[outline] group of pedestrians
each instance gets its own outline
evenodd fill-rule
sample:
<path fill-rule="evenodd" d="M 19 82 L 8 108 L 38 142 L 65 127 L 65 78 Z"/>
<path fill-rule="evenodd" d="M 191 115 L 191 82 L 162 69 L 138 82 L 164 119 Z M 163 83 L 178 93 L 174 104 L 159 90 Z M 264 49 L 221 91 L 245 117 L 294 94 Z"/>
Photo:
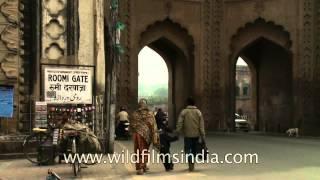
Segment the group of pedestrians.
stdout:
<path fill-rule="evenodd" d="M 189 171 L 194 171 L 194 165 L 197 152 L 197 146 L 200 139 L 204 139 L 205 135 L 204 122 L 203 117 L 200 110 L 195 106 L 195 102 L 193 98 L 189 97 L 186 101 L 186 107 L 180 112 L 176 126 L 176 130 L 170 129 L 168 125 L 167 116 L 161 109 L 158 109 L 156 115 L 148 109 L 147 99 L 140 99 L 138 109 L 134 111 L 130 117 L 130 129 L 134 143 L 134 151 L 139 156 L 136 165 L 136 170 L 138 175 L 144 174 L 148 169 L 147 165 L 148 161 L 148 153 L 151 145 L 160 151 L 158 152 L 167 156 L 160 156 L 166 171 L 173 171 L 174 165 L 172 159 L 165 154 L 170 154 L 170 150 L 171 142 L 178 140 L 178 135 L 174 134 L 180 134 L 184 136 L 184 151 L 188 156 L 188 161 Z M 129 116 L 126 114 L 127 120 L 129 120 Z"/>

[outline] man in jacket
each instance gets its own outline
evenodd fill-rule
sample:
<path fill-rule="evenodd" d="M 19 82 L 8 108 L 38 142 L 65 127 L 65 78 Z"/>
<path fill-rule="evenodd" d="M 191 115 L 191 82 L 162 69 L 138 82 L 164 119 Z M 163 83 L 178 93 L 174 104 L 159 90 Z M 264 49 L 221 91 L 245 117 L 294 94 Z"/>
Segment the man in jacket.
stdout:
<path fill-rule="evenodd" d="M 187 100 L 187 107 L 181 111 L 181 112 L 178 119 L 176 131 L 184 135 L 184 149 L 187 156 L 188 157 L 189 171 L 193 171 L 194 170 L 194 166 L 195 158 L 197 153 L 196 151 L 198 142 L 200 137 L 203 138 L 205 137 L 204 120 L 201 111 L 195 106 L 195 102 L 193 98 L 189 97 Z"/>

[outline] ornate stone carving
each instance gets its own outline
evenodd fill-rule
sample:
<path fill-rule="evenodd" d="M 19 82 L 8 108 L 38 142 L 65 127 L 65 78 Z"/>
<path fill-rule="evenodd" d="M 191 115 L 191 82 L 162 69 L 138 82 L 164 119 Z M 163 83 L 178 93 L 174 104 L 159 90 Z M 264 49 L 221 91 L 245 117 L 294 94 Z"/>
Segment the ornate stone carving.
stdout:
<path fill-rule="evenodd" d="M 0 36 L 0 40 L 4 43 L 8 50 L 7 54 L 3 60 L 0 63 L 1 70 L 3 71 L 7 79 L 14 80 L 12 79 L 17 80 L 19 72 L 18 74 L 19 69 L 18 64 L 19 60 L 18 51 L 20 47 L 20 43 L 19 28 L 17 24 L 19 20 L 19 13 L 18 9 L 19 5 L 19 1 L 17 0 L 8 0 L 2 3 L 0 9 L 0 10 L 9 23 L 5 27 L 2 31 Z"/>
<path fill-rule="evenodd" d="M 18 77 L 18 70 L 19 70 L 18 66 L 19 56 L 15 54 L 10 54 L 12 53 L 8 54 L 7 55 L 1 63 L 1 66 L 0 66 L 2 70 L 5 74 L 8 79 L 17 79 Z"/>
<path fill-rule="evenodd" d="M 52 19 L 46 26 L 46 32 L 50 38 L 55 39 L 53 40 L 58 40 L 60 37 L 65 31 L 64 27 L 60 24 L 58 20 L 54 19 Z"/>
<path fill-rule="evenodd" d="M 244 41 L 249 41 L 256 40 L 257 36 L 252 36 L 252 32 L 254 32 L 260 36 L 258 37 L 264 37 L 276 42 L 276 43 L 289 50 L 291 49 L 292 43 L 289 32 L 285 30 L 283 26 L 277 25 L 273 22 L 271 21 L 267 21 L 261 18 L 257 18 L 254 22 L 247 23 L 244 27 L 240 27 L 234 36 L 232 36 L 230 48 L 232 53 L 230 57 L 232 59 L 237 53 L 238 55 L 238 51 L 242 49 L 246 42 Z"/>
<path fill-rule="evenodd" d="M 168 29 L 178 29 L 180 34 L 184 36 L 183 41 L 184 39 L 185 43 L 188 47 L 187 47 L 189 51 L 184 51 L 185 55 L 188 57 L 189 57 L 193 56 L 194 50 L 193 52 L 194 47 L 194 43 L 192 35 L 190 34 L 188 30 L 179 23 L 175 22 L 171 19 L 168 18 L 162 21 L 157 21 L 150 25 L 148 25 L 146 29 L 142 32 L 140 36 L 140 40 L 139 45 L 142 47 L 146 45 L 143 38 L 144 37 L 146 33 L 153 31 L 159 27 L 160 27 L 163 25 L 167 26 Z"/>
<path fill-rule="evenodd" d="M 19 5 L 19 1 L 15 0 L 7 0 L 1 5 L 0 9 L 2 13 L 6 18 L 8 22 L 13 23 L 17 23 L 19 20 L 19 13 L 18 9 Z"/>
<path fill-rule="evenodd" d="M 43 1 L 45 2 L 45 7 L 47 10 L 50 16 L 55 17 L 59 15 L 65 8 L 65 2 L 62 0 L 47 0 Z"/>
<path fill-rule="evenodd" d="M 211 11 L 212 1 L 210 0 L 206 0 L 203 4 L 203 21 L 202 23 L 204 28 L 203 31 L 205 32 L 203 36 L 204 41 L 204 48 L 203 73 L 203 78 L 204 86 L 203 84 L 204 89 L 203 90 L 206 95 L 203 99 L 202 101 L 203 103 L 202 104 L 203 114 L 206 120 L 208 121 L 211 115 L 210 114 L 210 109 L 207 107 L 210 107 L 210 97 L 211 99 L 210 93 L 211 85 L 212 85 L 210 72 L 211 70 L 211 63 L 210 58 L 211 58 L 210 54 L 212 44 L 211 41 L 212 20 Z M 206 125 L 209 125 L 209 122 L 206 122 Z"/>
<path fill-rule="evenodd" d="M 24 87 L 24 85 L 20 82 L 24 82 L 24 66 L 25 60 L 21 57 L 24 53 L 23 49 L 24 43 L 22 39 L 23 37 L 23 31 L 20 30 L 24 27 L 22 20 L 24 16 L 21 11 L 23 11 L 24 7 L 20 0 L 7 0 L 1 1 L 0 10 L 1 14 L 5 17 L 7 22 L 3 24 L 4 28 L 1 30 L 0 39 L 5 46 L 6 46 L 7 50 L 0 52 L 6 54 L 0 61 L 0 72 L 4 74 L 4 83 L 14 85 L 15 89 L 15 94 L 19 97 L 15 98 L 15 104 L 18 107 L 14 114 L 14 118 L 19 122 L 21 121 L 22 113 L 23 103 L 19 102 L 20 98 L 26 94 L 19 91 L 20 88 L 29 89 Z"/>
<path fill-rule="evenodd" d="M 299 94 L 300 98 L 300 106 L 303 113 L 299 118 L 306 120 L 310 119 L 313 109 L 312 103 L 313 101 L 312 84 L 313 76 L 312 72 L 314 56 L 313 55 L 314 48 L 313 44 L 314 38 L 313 30 L 314 24 L 314 0 L 303 0 L 303 27 L 301 35 L 301 57 L 299 60 L 299 77 L 300 75 L 299 92 L 302 94 Z"/>
<path fill-rule="evenodd" d="M 46 55 L 49 60 L 57 60 L 61 59 L 64 55 L 64 50 L 59 47 L 61 46 L 57 45 L 59 44 L 53 43 L 47 48 L 46 47 L 45 53 L 46 51 Z"/>
<path fill-rule="evenodd" d="M 42 0 L 44 8 L 42 12 L 43 19 L 42 17 L 43 34 L 47 35 L 42 37 L 42 58 L 44 61 L 49 60 L 49 61 L 54 60 L 59 60 L 66 55 L 66 51 L 67 47 L 66 46 L 67 42 L 66 31 L 67 19 L 66 21 L 67 0 Z"/>
<path fill-rule="evenodd" d="M 12 51 L 17 51 L 19 48 L 19 30 L 17 26 L 13 25 L 8 25 L 1 34 L 1 39 L 5 44 L 8 49 Z"/>
<path fill-rule="evenodd" d="M 223 18 L 223 0 L 214 0 L 212 6 L 211 11 L 212 15 L 211 26 L 212 36 L 211 41 L 212 45 L 211 54 L 211 62 L 210 70 L 206 70 L 209 72 L 209 77 L 211 77 L 210 81 L 212 84 L 206 83 L 208 94 L 209 104 L 210 104 L 207 108 L 208 113 L 212 116 L 211 121 L 212 125 L 211 126 L 215 128 L 219 128 L 219 125 L 222 129 L 224 125 L 221 121 L 223 121 L 222 108 L 221 79 L 220 75 L 221 69 L 221 42 L 221 32 L 222 26 L 221 26 Z M 210 100 L 215 99 L 215 102 Z"/>

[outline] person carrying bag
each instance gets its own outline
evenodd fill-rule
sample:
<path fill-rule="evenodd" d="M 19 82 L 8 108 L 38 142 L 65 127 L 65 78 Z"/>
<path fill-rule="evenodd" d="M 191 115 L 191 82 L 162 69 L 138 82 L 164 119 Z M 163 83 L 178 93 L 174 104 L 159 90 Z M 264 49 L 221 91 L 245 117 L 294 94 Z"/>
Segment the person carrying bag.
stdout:
<path fill-rule="evenodd" d="M 197 145 L 196 150 L 197 153 L 197 157 L 201 160 L 207 160 L 208 153 L 208 149 L 206 143 L 205 137 L 201 135 L 200 135 Z"/>
<path fill-rule="evenodd" d="M 189 171 L 194 171 L 194 166 L 196 158 L 197 153 L 198 155 L 199 141 L 200 137 L 202 137 L 204 143 L 205 132 L 204 125 L 204 120 L 201 112 L 195 105 L 195 101 L 190 96 L 187 100 L 187 107 L 181 111 L 181 112 L 178 119 L 176 132 L 181 133 L 184 135 L 184 150 L 187 156 L 187 159 L 189 167 Z"/>

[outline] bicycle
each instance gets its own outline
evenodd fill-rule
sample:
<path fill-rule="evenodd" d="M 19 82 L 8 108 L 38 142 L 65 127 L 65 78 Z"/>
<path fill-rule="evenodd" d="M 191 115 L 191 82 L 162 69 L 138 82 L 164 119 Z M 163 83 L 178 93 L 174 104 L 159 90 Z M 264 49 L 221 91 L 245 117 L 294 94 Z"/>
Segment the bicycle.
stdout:
<path fill-rule="evenodd" d="M 40 165 L 48 163 L 50 159 L 42 154 L 42 147 L 47 143 L 51 143 L 52 137 L 51 129 L 34 128 L 32 134 L 26 137 L 23 143 L 23 151 L 25 156 L 31 163 Z"/>
<path fill-rule="evenodd" d="M 65 154 L 69 157 L 70 153 L 72 157 L 80 156 L 81 155 L 79 151 L 80 132 L 76 130 L 72 129 L 66 129 L 62 131 L 64 133 L 59 133 L 59 137 L 55 137 L 62 140 L 56 144 L 53 149 L 52 156 L 47 156 L 42 152 L 42 148 L 47 144 L 48 146 L 53 144 L 53 133 L 55 130 L 54 126 L 49 125 L 47 129 L 35 128 L 34 127 L 32 135 L 27 136 L 23 143 L 23 150 L 26 157 L 31 163 L 39 165 L 47 164 L 51 159 L 55 160 L 59 156 L 59 163 L 61 163 L 62 155 Z M 81 172 L 81 165 L 78 158 L 74 158 L 74 162 L 71 162 L 73 174 L 76 176 Z M 88 165 L 93 165 L 97 162 L 83 162 L 83 164 Z"/>
<path fill-rule="evenodd" d="M 72 129 L 66 129 L 68 130 L 64 130 L 64 137 L 67 139 L 68 147 L 71 147 L 71 149 L 67 149 L 67 152 L 69 156 L 70 154 L 74 161 L 71 162 L 74 175 L 76 176 L 81 172 L 81 168 L 87 168 L 87 167 L 82 165 L 82 164 L 87 165 L 93 165 L 97 163 L 98 162 L 89 162 L 87 161 L 83 162 L 79 162 L 79 159 L 81 159 L 81 155 L 87 154 L 85 153 L 80 152 L 80 132 Z"/>
<path fill-rule="evenodd" d="M 67 149 L 67 153 L 72 155 L 70 156 L 74 157 L 79 156 L 78 144 L 79 140 L 79 133 L 77 131 L 73 130 L 65 130 L 64 132 L 64 136 L 66 136 L 68 140 L 68 144 L 70 145 L 71 149 Z M 74 158 L 74 161 L 71 162 L 72 167 L 74 175 L 77 176 L 78 174 L 81 170 L 81 163 L 80 163 L 78 158 Z"/>

